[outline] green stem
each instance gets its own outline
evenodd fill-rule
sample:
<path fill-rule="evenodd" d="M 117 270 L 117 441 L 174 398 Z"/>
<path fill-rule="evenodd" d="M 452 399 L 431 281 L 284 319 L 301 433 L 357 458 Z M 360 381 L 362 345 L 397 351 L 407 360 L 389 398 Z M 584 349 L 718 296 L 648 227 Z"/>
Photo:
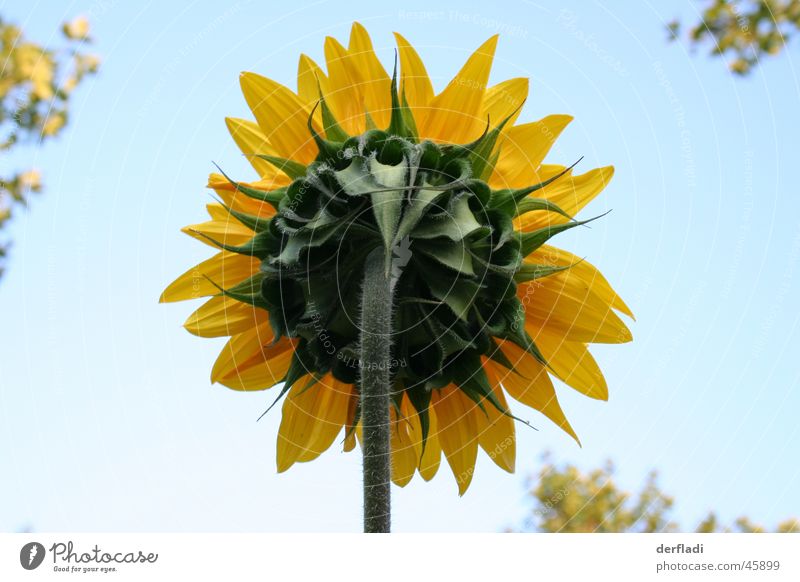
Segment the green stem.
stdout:
<path fill-rule="evenodd" d="M 390 368 L 393 300 L 393 279 L 387 272 L 383 248 L 378 248 L 367 257 L 361 304 L 361 340 L 360 351 L 361 371 L 360 386 L 363 462 L 364 533 L 388 533 L 390 529 L 390 495 L 391 473 L 390 424 L 390 400 L 391 372 Z"/>

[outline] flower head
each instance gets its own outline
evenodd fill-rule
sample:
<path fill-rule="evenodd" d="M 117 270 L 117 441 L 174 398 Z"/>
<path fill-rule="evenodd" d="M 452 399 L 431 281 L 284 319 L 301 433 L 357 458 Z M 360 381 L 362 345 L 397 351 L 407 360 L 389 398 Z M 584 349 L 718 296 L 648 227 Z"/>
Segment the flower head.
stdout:
<path fill-rule="evenodd" d="M 283 408 L 277 459 L 279 472 L 316 457 L 330 447 L 344 428 L 344 450 L 351 450 L 359 437 L 359 304 L 364 262 L 373 249 L 383 248 L 396 297 L 392 366 L 392 479 L 404 486 L 417 471 L 427 480 L 437 472 L 443 451 L 463 494 L 471 480 L 479 447 L 505 470 L 515 470 L 515 421 L 507 396 L 539 411 L 577 440 L 557 400 L 552 376 L 592 398 L 607 399 L 606 383 L 586 344 L 630 342 L 630 332 L 615 311 L 631 313 L 599 272 L 586 261 L 547 244 L 552 236 L 585 223 L 572 218 L 606 186 L 614 171 L 610 166 L 575 176 L 571 167 L 541 163 L 571 117 L 554 114 L 534 123 L 515 124 L 527 95 L 527 79 L 513 79 L 487 87 L 497 36 L 483 43 L 441 93 L 435 94 L 421 58 L 404 38 L 396 34 L 401 75 L 390 76 L 377 58 L 365 29 L 354 23 L 347 49 L 330 37 L 325 42 L 327 73 L 305 55 L 300 57 L 297 92 L 253 73 L 241 74 L 242 91 L 257 121 L 227 119 L 231 134 L 258 174 L 258 180 L 243 182 L 215 173 L 208 182 L 222 200 L 208 206 L 210 221 L 187 227 L 184 232 L 217 249 L 217 254 L 186 272 L 164 291 L 162 302 L 211 296 L 184 324 L 189 331 L 203 337 L 231 336 L 212 369 L 211 380 L 237 390 L 263 390 L 278 385 Z"/>

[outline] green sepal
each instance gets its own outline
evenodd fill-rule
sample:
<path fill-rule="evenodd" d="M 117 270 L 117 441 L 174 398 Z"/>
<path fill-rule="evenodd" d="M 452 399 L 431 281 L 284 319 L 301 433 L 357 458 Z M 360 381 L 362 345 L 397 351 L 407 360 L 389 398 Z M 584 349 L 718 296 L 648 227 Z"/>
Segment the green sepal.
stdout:
<path fill-rule="evenodd" d="M 522 215 L 523 211 L 519 211 L 518 207 L 522 201 L 526 199 L 530 194 L 547 186 L 570 172 L 583 158 L 581 157 L 577 161 L 554 176 L 544 181 L 531 186 L 519 189 L 507 189 L 494 191 L 491 201 L 491 207 L 500 208 L 514 216 Z M 532 208 L 523 212 L 534 210 L 546 210 L 558 213 L 570 219 L 573 218 L 556 205 L 550 202 L 542 208 Z"/>
<path fill-rule="evenodd" d="M 502 339 L 507 339 L 535 357 L 543 366 L 549 366 L 544 356 L 528 333 L 524 328 L 524 315 L 519 315 L 523 320 L 522 325 L 516 324 L 505 334 L 499 337 Z M 521 311 L 524 313 L 524 309 Z"/>
<path fill-rule="evenodd" d="M 609 211 L 598 216 L 582 221 L 576 221 L 553 225 L 549 225 L 533 231 L 519 234 L 522 255 L 525 257 L 539 248 L 552 237 L 560 233 L 578 226 L 584 225 L 605 216 Z"/>
<path fill-rule="evenodd" d="M 375 190 L 385 190 L 375 179 L 369 171 L 367 167 L 367 161 L 361 156 L 355 156 L 347 167 L 341 170 L 337 170 L 333 172 L 339 184 L 346 194 L 350 196 L 361 196 L 373 194 Z"/>
<path fill-rule="evenodd" d="M 412 239 L 430 239 L 440 237 L 444 237 L 456 242 L 461 241 L 482 227 L 476 220 L 473 213 L 469 206 L 469 200 L 466 195 L 452 198 L 447 213 L 437 217 L 424 217 L 411 232 Z"/>
<path fill-rule="evenodd" d="M 328 106 L 320 86 L 318 85 L 318 90 L 320 97 L 319 101 L 324 130 L 327 138 L 337 142 L 344 142 L 350 137 L 341 127 L 332 112 Z"/>
<path fill-rule="evenodd" d="M 422 188 L 417 190 L 415 194 L 405 208 L 400 222 L 397 231 L 394 243 L 395 245 L 403 238 L 409 235 L 423 217 L 427 211 L 429 206 L 433 204 L 446 193 L 444 191 Z"/>
<path fill-rule="evenodd" d="M 271 404 L 259 418 L 258 420 L 269 412 L 283 397 L 292 387 L 296 381 L 309 373 L 309 369 L 300 356 L 300 349 L 293 352 L 289 368 L 283 380 L 283 386 L 280 392 Z M 303 389 L 306 390 L 318 382 L 320 378 L 315 373 Z"/>
<path fill-rule="evenodd" d="M 260 293 L 261 285 L 263 278 L 263 274 L 258 273 L 235 286 L 230 289 L 225 289 L 208 277 L 204 275 L 207 280 L 219 290 L 221 295 L 231 298 L 242 303 L 248 304 L 269 311 L 269 306 Z"/>
<path fill-rule="evenodd" d="M 402 109 L 404 122 L 410 135 L 408 136 L 411 141 L 415 143 L 418 142 L 419 135 L 413 113 L 407 101 L 404 88 L 401 97 L 401 107 Z"/>
<path fill-rule="evenodd" d="M 390 123 L 386 131 L 387 133 L 409 139 L 415 143 L 417 139 L 416 125 L 404 95 L 401 103 L 398 95 L 397 70 L 397 53 L 395 53 L 394 69 L 390 87 L 391 103 L 391 112 Z M 413 129 L 408 125 L 409 119 L 413 123 Z"/>
<path fill-rule="evenodd" d="M 225 208 L 227 212 L 235 218 L 242 224 L 257 233 L 263 232 L 268 229 L 272 217 L 262 217 L 240 212 L 233 209 L 220 200 L 218 200 L 218 203 Z"/>
<path fill-rule="evenodd" d="M 530 282 L 531 281 L 542 278 L 570 269 L 574 265 L 561 266 L 557 266 L 523 263 L 514 275 L 514 280 L 518 283 Z"/>
<path fill-rule="evenodd" d="M 220 242 L 206 234 L 190 228 L 191 232 L 204 238 L 223 250 L 239 254 L 256 257 L 263 260 L 278 249 L 278 243 L 273 235 L 268 229 L 257 234 L 246 243 L 238 246 L 230 245 Z"/>
<path fill-rule="evenodd" d="M 525 198 L 515 205 L 515 212 L 514 217 L 520 216 L 528 212 L 535 211 L 544 211 L 556 213 L 570 220 L 574 218 L 554 203 L 548 200 L 540 198 Z"/>
<path fill-rule="evenodd" d="M 299 261 L 301 250 L 309 248 L 317 247 L 323 244 L 340 230 L 340 226 L 337 222 L 316 229 L 299 231 L 291 235 L 286 236 L 286 241 L 281 250 L 280 254 L 270 259 L 271 264 L 280 263 L 289 266 Z"/>
<path fill-rule="evenodd" d="M 337 142 L 329 141 L 318 134 L 313 126 L 313 116 L 320 102 L 317 102 L 311 112 L 307 122 L 307 127 L 309 132 L 317 145 L 319 151 L 317 159 L 323 161 L 335 161 L 341 150 L 342 142 Z M 303 168 L 302 176 L 306 174 L 308 168 Z"/>
<path fill-rule="evenodd" d="M 453 377 L 460 390 L 477 404 L 485 413 L 484 401 L 488 401 L 502 414 L 510 416 L 509 410 L 500 402 L 490 384 L 482 364 L 480 355 L 472 351 L 465 351 L 447 366 L 452 368 Z"/>
<path fill-rule="evenodd" d="M 267 192 L 255 189 L 241 184 L 233 180 L 216 164 L 214 164 L 223 176 L 237 191 L 241 192 L 247 196 L 256 200 L 268 203 L 274 207 L 277 211 L 280 202 L 286 193 L 286 188 L 282 188 Z"/>
<path fill-rule="evenodd" d="M 257 157 L 268 162 L 293 180 L 305 176 L 306 172 L 306 166 L 293 160 L 279 157 L 262 154 L 258 154 Z"/>
<path fill-rule="evenodd" d="M 427 284 L 431 293 L 434 298 L 446 304 L 458 318 L 465 322 L 468 321 L 467 315 L 482 286 L 477 282 L 459 277 L 454 280 L 440 276 L 432 271 L 426 279 Z"/>
<path fill-rule="evenodd" d="M 383 238 L 387 260 L 387 269 L 391 251 L 400 220 L 402 205 L 405 194 L 406 177 L 408 173 L 408 159 L 404 157 L 401 163 L 393 166 L 380 163 L 376 158 L 371 158 L 369 162 L 370 166 L 370 174 L 383 187 L 381 192 L 374 192 L 370 194 L 372 210 L 377 224 Z"/>
<path fill-rule="evenodd" d="M 509 370 L 514 372 L 515 367 L 501 349 L 493 337 L 489 337 L 490 347 L 488 351 L 484 353 L 488 358 L 500 364 Z"/>
<path fill-rule="evenodd" d="M 474 275 L 474 271 L 471 257 L 463 241 L 435 240 L 418 240 L 414 245 L 416 250 L 439 263 L 462 274 L 469 275 Z"/>
<path fill-rule="evenodd" d="M 469 156 L 475 177 L 482 180 L 489 176 L 494 169 L 493 155 L 493 151 L 500 133 L 511 118 L 517 113 L 524 103 L 524 102 L 505 118 L 494 128 L 490 131 L 484 133 L 479 139 L 464 147 L 471 152 Z M 490 122 L 487 116 L 487 130 Z"/>

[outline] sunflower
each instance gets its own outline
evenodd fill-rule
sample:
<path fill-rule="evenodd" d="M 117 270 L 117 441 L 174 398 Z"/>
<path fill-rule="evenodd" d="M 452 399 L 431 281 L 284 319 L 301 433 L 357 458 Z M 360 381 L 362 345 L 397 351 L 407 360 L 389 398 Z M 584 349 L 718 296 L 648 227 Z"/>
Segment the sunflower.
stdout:
<path fill-rule="evenodd" d="M 186 330 L 200 337 L 230 336 L 213 366 L 210 380 L 239 391 L 277 389 L 283 415 L 277 440 L 277 469 L 281 473 L 297 462 L 311 461 L 338 441 L 350 452 L 361 439 L 359 379 L 359 305 L 365 260 L 372 251 L 383 248 L 395 287 L 391 405 L 391 478 L 402 487 L 418 472 L 427 481 L 438 472 L 443 452 L 463 495 L 471 482 L 479 448 L 508 473 L 515 469 L 515 420 L 508 397 L 539 412 L 579 441 L 557 400 L 553 377 L 591 398 L 607 400 L 607 385 L 586 344 L 629 342 L 633 337 L 617 312 L 633 315 L 600 272 L 589 262 L 547 243 L 553 235 L 585 223 L 573 217 L 602 191 L 614 173 L 611 165 L 577 175 L 572 166 L 544 164 L 545 156 L 572 117 L 554 114 L 532 123 L 516 123 L 528 91 L 528 79 L 516 78 L 488 87 L 497 36 L 481 45 L 442 92 L 436 94 L 422 60 L 406 39 L 395 33 L 401 74 L 390 75 L 377 58 L 366 30 L 355 22 L 347 48 L 331 37 L 325 40 L 326 71 L 304 54 L 299 59 L 297 92 L 253 72 L 240 75 L 241 89 L 256 121 L 227 118 L 228 131 L 259 177 L 251 182 L 237 181 L 220 172 L 211 174 L 208 183 L 220 200 L 207 206 L 210 220 L 184 228 L 185 233 L 214 248 L 217 253 L 180 276 L 162 293 L 161 302 L 210 297 L 185 323 Z"/>

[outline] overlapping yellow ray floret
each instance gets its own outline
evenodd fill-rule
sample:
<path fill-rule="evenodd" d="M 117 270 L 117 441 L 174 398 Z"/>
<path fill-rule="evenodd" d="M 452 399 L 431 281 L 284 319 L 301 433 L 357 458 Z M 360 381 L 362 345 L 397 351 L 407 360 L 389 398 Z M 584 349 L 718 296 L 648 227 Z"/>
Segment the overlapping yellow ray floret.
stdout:
<path fill-rule="evenodd" d="M 396 32 L 394 35 L 397 43 L 401 74 L 400 79 L 400 91 L 405 97 L 418 127 L 423 126 L 426 121 L 428 113 L 428 107 L 434 95 L 433 87 L 424 64 L 418 54 L 405 38 Z"/>
<path fill-rule="evenodd" d="M 311 111 L 299 98 L 296 94 L 284 86 L 270 79 L 254 73 L 245 72 L 240 75 L 240 84 L 246 100 L 262 132 L 279 157 L 294 160 L 303 164 L 307 164 L 314 160 L 318 152 L 317 148 L 308 130 L 308 121 Z M 316 127 L 316 132 L 321 129 Z"/>
<path fill-rule="evenodd" d="M 279 472 L 285 471 L 296 462 L 310 461 L 329 448 L 347 421 L 347 412 L 352 386 L 340 382 L 329 374 L 309 386 L 309 377 L 302 378 L 292 386 L 283 403 L 282 410 L 282 417 L 277 440 L 277 467 Z"/>
<path fill-rule="evenodd" d="M 219 294 L 219 287 L 230 288 L 250 277 L 258 270 L 260 262 L 254 258 L 226 251 L 222 251 L 186 271 L 168 286 L 161 295 L 160 302 L 164 303 L 194 299 Z"/>
<path fill-rule="evenodd" d="M 438 428 L 437 433 L 439 444 L 456 479 L 460 496 L 466 491 L 473 477 L 478 447 L 478 438 L 475 403 L 453 384 L 432 393 L 431 402 L 438 421 Z"/>
<path fill-rule="evenodd" d="M 482 133 L 486 125 L 486 121 L 482 114 L 483 103 L 498 37 L 494 35 L 472 54 L 461 69 L 444 90 L 430 101 L 425 118 L 418 125 L 421 136 L 430 139 L 447 143 L 468 143 L 478 138 Z"/>
<path fill-rule="evenodd" d="M 523 188 L 547 179 L 540 174 L 540 165 L 561 133 L 573 118 L 568 115 L 550 115 L 538 121 L 516 125 L 507 129 L 499 140 L 499 156 L 489 183 L 494 188 L 500 189 L 509 188 Z"/>
<path fill-rule="evenodd" d="M 487 371 L 487 375 L 492 383 L 502 385 L 506 392 L 516 400 L 542 413 L 555 424 L 579 442 L 578 438 L 563 412 L 558 401 L 554 387 L 545 367 L 533 355 L 510 342 L 504 341 L 499 343 L 500 349 L 514 367 L 513 371 L 509 370 L 493 361 L 485 361 L 484 366 Z"/>

